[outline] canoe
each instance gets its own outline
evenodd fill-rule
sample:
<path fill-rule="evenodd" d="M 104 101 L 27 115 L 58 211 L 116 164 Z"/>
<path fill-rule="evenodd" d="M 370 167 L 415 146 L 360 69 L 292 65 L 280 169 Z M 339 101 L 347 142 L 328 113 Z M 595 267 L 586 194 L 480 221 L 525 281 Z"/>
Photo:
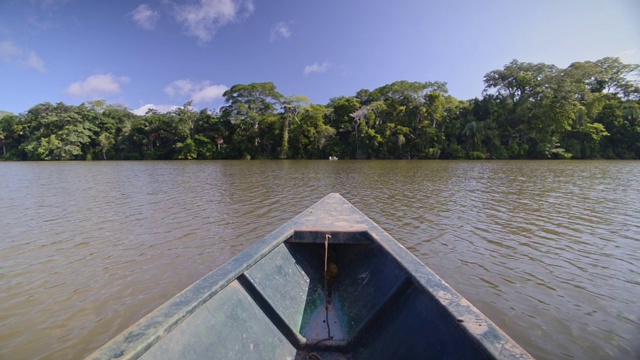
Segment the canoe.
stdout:
<path fill-rule="evenodd" d="M 402 359 L 532 359 L 530 355 L 492 322 L 387 233 L 338 194 L 330 194 L 219 268 L 199 280 L 90 355 L 91 359 Z"/>

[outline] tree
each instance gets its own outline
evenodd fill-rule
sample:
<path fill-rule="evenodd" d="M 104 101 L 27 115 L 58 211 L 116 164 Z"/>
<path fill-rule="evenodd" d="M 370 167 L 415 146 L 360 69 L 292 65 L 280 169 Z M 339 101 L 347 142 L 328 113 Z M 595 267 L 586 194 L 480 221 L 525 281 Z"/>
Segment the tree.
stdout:
<path fill-rule="evenodd" d="M 29 128 L 30 136 L 20 147 L 25 151 L 30 159 L 59 160 L 73 160 L 88 156 L 91 150 L 91 143 L 98 129 L 99 114 L 85 106 L 68 106 L 63 103 L 59 103 L 54 106 L 45 102 L 34 107 L 27 112 L 25 119 Z"/>
<path fill-rule="evenodd" d="M 226 103 L 218 112 L 205 109 L 195 110 L 191 101 L 164 114 L 152 109 L 142 116 L 134 114 L 125 106 L 108 104 L 103 100 L 90 101 L 77 106 L 44 102 L 16 115 L 0 112 L 0 158 L 8 160 L 148 159 L 302 158 L 397 158 L 437 159 L 480 158 L 487 154 L 492 158 L 640 158 L 640 65 L 626 64 L 617 58 L 609 57 L 593 61 L 575 62 L 563 69 L 550 64 L 513 61 L 484 75 L 485 88 L 481 99 L 461 100 L 449 95 L 445 82 L 396 81 L 373 90 L 361 89 L 353 96 L 334 97 L 325 105 L 311 105 L 305 96 L 282 96 L 271 82 L 234 85 L 224 93 Z"/>
<path fill-rule="evenodd" d="M 360 157 L 359 145 L 358 134 L 358 126 L 359 126 L 361 122 L 363 122 L 366 117 L 370 112 L 370 107 L 366 105 L 349 115 L 354 119 L 355 136 L 356 140 L 355 142 L 356 144 L 356 158 Z"/>
<path fill-rule="evenodd" d="M 359 101 L 354 97 L 338 97 L 336 98 L 332 98 L 327 106 L 330 111 L 327 115 L 329 119 L 329 125 L 336 130 L 336 137 L 332 146 L 335 153 L 333 154 L 341 157 L 342 158 L 349 157 L 358 152 L 351 140 L 351 135 L 353 132 L 353 118 L 351 115 L 359 109 L 361 105 Z"/>
<path fill-rule="evenodd" d="M 223 94 L 226 105 L 222 107 L 221 111 L 223 120 L 227 120 L 236 126 L 234 137 L 234 141 L 241 156 L 247 155 L 249 156 L 264 155 L 264 149 L 262 152 L 259 147 L 261 140 L 261 126 L 273 120 L 277 109 L 283 97 L 276 89 L 276 86 L 270 82 L 263 83 L 252 83 L 247 85 L 239 84 L 233 86 Z"/>
<path fill-rule="evenodd" d="M 103 131 L 98 138 L 99 146 L 100 151 L 102 152 L 103 160 L 107 160 L 106 151 L 115 143 L 114 138 L 110 133 L 104 132 Z"/>
<path fill-rule="evenodd" d="M 470 121 L 463 129 L 462 134 L 466 139 L 466 146 L 468 152 L 476 152 L 480 150 L 481 139 L 482 129 L 478 122 L 474 121 Z"/>
<path fill-rule="evenodd" d="M 6 158 L 6 145 L 10 140 L 17 118 L 12 113 L 1 111 L 0 114 L 0 146 L 2 146 L 2 154 L 3 158 Z"/>
<path fill-rule="evenodd" d="M 220 158 L 223 156 L 222 151 L 222 146 L 224 143 L 224 137 L 227 136 L 227 131 L 223 126 L 218 113 L 205 108 L 200 111 L 195 121 L 193 140 L 194 141 L 198 159 L 207 159 Z"/>
<path fill-rule="evenodd" d="M 595 61 L 595 64 L 599 70 L 594 80 L 597 85 L 593 90 L 597 92 L 603 91 L 607 93 L 611 93 L 615 95 L 620 96 L 624 99 L 634 99 L 638 100 L 640 95 L 640 90 L 637 80 L 632 80 L 633 75 L 640 75 L 640 64 L 624 64 L 618 57 L 606 57 Z"/>
<path fill-rule="evenodd" d="M 334 138 L 336 130 L 326 124 L 326 118 L 330 111 L 327 107 L 320 105 L 310 105 L 302 110 L 300 114 L 300 121 L 293 124 L 291 134 L 290 142 L 291 144 L 290 149 L 292 157 L 301 159 L 316 158 L 326 158 L 331 155 L 335 154 L 334 150 L 329 146 Z"/>
<path fill-rule="evenodd" d="M 307 97 L 295 95 L 284 97 L 282 102 L 282 106 L 284 114 L 283 119 L 282 142 L 282 146 L 280 154 L 280 158 L 286 159 L 289 148 L 289 131 L 292 121 L 298 121 L 298 116 L 303 108 L 309 105 L 309 100 Z"/>
<path fill-rule="evenodd" d="M 195 125 L 198 115 L 192 105 L 192 100 L 188 102 L 170 112 L 168 117 L 165 117 L 168 121 L 165 126 L 168 131 L 164 133 L 164 137 L 168 140 L 173 149 L 169 158 L 192 160 L 197 158 L 197 152 L 195 143 L 193 140 Z"/>

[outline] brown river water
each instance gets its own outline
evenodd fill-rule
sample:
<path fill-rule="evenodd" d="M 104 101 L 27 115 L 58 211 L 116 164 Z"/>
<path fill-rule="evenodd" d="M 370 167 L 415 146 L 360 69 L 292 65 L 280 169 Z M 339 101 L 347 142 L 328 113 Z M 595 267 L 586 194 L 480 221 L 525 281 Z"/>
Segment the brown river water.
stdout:
<path fill-rule="evenodd" d="M 75 359 L 84 357 L 167 300 L 332 191 L 340 193 L 418 257 L 538 359 L 640 359 L 640 162 L 570 161 L 337 161 L 95 162 L 0 163 L 0 359 Z"/>

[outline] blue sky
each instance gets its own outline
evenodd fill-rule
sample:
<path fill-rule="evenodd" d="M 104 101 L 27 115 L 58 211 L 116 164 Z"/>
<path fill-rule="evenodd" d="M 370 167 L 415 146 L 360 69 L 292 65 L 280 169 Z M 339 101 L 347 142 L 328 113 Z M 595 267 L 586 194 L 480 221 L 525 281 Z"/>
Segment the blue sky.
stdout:
<path fill-rule="evenodd" d="M 456 0 L 447 1 L 411 0 L 386 1 L 368 0 L 145 0 L 0 0 L 0 110 L 20 113 L 41 102 L 76 104 L 96 98 L 124 105 L 141 114 L 149 107 L 165 110 L 193 99 L 195 107 L 215 109 L 224 103 L 222 93 L 234 84 L 272 81 L 283 95 L 306 95 L 313 103 L 326 104 L 331 97 L 353 95 L 361 88 L 373 89 L 398 80 L 447 82 L 450 94 L 460 99 L 481 97 L 484 73 L 500 68 L 513 59 L 530 62 L 543 62 L 565 67 L 574 61 L 595 60 L 607 56 L 619 56 L 626 63 L 640 63 L 640 1 L 634 0 L 494 0 L 490 1 Z"/>

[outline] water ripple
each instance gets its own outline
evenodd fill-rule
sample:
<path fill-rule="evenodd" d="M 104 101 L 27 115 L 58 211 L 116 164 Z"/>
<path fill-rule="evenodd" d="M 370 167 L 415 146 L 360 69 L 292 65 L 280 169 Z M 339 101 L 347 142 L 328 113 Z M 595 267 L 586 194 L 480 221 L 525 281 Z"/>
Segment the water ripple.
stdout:
<path fill-rule="evenodd" d="M 211 162 L 0 163 L 0 227 L 4 233 L 0 245 L 0 358 L 81 358 L 205 274 L 214 269 L 328 193 L 339 192 L 401 242 L 537 358 L 563 359 L 634 358 L 640 323 L 637 301 L 640 295 L 640 183 L 640 164 L 633 162 L 550 162 L 290 161 Z"/>

